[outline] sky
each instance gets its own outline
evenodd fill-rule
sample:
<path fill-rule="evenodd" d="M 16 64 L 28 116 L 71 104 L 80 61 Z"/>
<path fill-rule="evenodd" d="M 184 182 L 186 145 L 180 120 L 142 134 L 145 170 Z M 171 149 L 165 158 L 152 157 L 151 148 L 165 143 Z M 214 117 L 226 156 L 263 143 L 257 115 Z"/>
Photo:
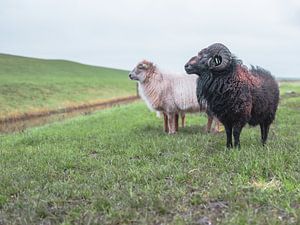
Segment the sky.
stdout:
<path fill-rule="evenodd" d="M 253 0 L 249 1 L 233 0 L 104 0 L 0 0 L 0 52 L 11 54 L 42 58 L 57 59 L 66 59 L 88 64 L 130 70 L 140 61 L 144 59 L 150 60 L 166 71 L 184 72 L 183 66 L 189 59 L 202 49 L 215 42 L 220 42 L 224 44 L 239 58 L 247 65 L 253 64 L 261 66 L 272 72 L 276 77 L 300 78 L 300 0 Z"/>

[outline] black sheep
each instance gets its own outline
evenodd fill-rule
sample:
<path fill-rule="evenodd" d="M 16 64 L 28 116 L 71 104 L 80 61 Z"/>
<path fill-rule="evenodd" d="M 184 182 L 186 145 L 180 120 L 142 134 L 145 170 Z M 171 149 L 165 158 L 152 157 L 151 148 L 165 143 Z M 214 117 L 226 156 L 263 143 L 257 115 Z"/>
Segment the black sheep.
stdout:
<path fill-rule="evenodd" d="M 232 132 L 234 137 L 234 147 L 240 147 L 240 143 L 239 139 L 242 129 L 247 123 L 254 126 L 259 124 L 261 129 L 261 139 L 263 146 L 267 139 L 270 125 L 275 117 L 279 99 L 279 91 L 278 84 L 269 72 L 259 67 L 253 67 L 249 70 L 242 62 L 233 56 L 227 47 L 220 43 L 216 43 L 200 51 L 198 55 L 190 59 L 184 68 L 188 74 L 196 74 L 199 76 L 197 86 L 197 96 L 199 103 L 205 98 L 209 108 L 218 119 L 222 122 L 225 127 L 227 138 L 227 148 L 232 147 Z"/>

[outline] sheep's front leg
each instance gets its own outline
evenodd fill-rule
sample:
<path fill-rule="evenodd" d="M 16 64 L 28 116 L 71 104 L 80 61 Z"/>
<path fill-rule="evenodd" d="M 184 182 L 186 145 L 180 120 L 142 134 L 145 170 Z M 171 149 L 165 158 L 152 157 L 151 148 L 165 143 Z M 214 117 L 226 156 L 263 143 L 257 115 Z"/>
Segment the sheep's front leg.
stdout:
<path fill-rule="evenodd" d="M 163 111 L 164 121 L 164 130 L 167 134 L 169 132 L 168 121 L 168 117 L 166 113 L 164 112 Z"/>
<path fill-rule="evenodd" d="M 206 132 L 210 132 L 211 130 L 212 123 L 213 121 L 213 117 L 212 116 L 208 116 L 208 119 L 206 128 Z"/>
<path fill-rule="evenodd" d="M 178 125 L 179 119 L 179 115 L 177 112 L 175 115 L 175 131 L 178 132 Z"/>
<path fill-rule="evenodd" d="M 227 143 L 226 144 L 227 148 L 232 148 L 232 126 L 230 125 L 224 124 L 226 132 L 227 139 Z"/>
<path fill-rule="evenodd" d="M 168 118 L 168 124 L 169 132 L 167 133 L 171 134 L 175 134 L 176 133 L 175 124 L 175 114 L 173 113 L 169 113 L 167 114 Z"/>
<path fill-rule="evenodd" d="M 215 132 L 219 132 L 220 130 L 220 123 L 216 118 L 215 120 L 215 129 L 214 127 Z"/>
<path fill-rule="evenodd" d="M 181 113 L 182 127 L 185 127 L 185 113 Z"/>
<path fill-rule="evenodd" d="M 238 125 L 234 125 L 233 128 L 234 143 L 234 147 L 237 148 L 237 147 L 240 148 L 240 134 L 242 130 L 242 127 L 244 126 Z"/>

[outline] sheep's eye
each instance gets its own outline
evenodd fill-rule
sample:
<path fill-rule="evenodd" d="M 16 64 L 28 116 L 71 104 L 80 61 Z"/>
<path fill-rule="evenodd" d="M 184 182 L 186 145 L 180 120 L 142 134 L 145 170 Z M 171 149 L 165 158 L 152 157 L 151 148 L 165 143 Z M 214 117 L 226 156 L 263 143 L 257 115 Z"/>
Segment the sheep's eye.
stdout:
<path fill-rule="evenodd" d="M 220 65 L 222 61 L 222 57 L 220 56 L 216 56 L 215 55 L 214 60 L 216 66 Z"/>
<path fill-rule="evenodd" d="M 143 69 L 143 65 L 139 64 L 141 65 L 138 65 L 138 69 Z"/>

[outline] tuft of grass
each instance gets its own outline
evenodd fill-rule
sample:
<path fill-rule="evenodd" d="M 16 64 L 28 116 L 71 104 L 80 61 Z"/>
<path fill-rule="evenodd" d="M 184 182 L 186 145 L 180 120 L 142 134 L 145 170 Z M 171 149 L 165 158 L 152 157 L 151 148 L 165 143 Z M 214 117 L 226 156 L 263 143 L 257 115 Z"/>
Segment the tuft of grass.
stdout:
<path fill-rule="evenodd" d="M 0 222 L 6 224 L 206 224 L 300 224 L 300 159 L 299 152 L 300 140 L 299 113 L 300 101 L 296 101 L 296 108 L 287 104 L 294 97 L 281 93 L 281 104 L 277 114 L 276 121 L 272 124 L 267 145 L 261 147 L 259 128 L 244 128 L 241 137 L 242 148 L 229 150 L 225 148 L 225 133 L 217 134 L 208 134 L 203 131 L 206 119 L 203 115 L 189 115 L 187 119 L 188 126 L 175 135 L 167 135 L 163 132 L 161 119 L 156 118 L 154 113 L 149 112 L 142 102 L 119 107 L 65 121 L 27 130 L 21 133 L 0 135 Z"/>
<path fill-rule="evenodd" d="M 39 59 L 0 54 L 0 111 L 1 117 L 27 112 L 61 108 L 67 107 L 67 106 L 80 104 L 96 100 L 107 99 L 135 95 L 135 83 L 128 79 L 128 71 L 93 66 L 62 60 L 51 60 Z"/>

